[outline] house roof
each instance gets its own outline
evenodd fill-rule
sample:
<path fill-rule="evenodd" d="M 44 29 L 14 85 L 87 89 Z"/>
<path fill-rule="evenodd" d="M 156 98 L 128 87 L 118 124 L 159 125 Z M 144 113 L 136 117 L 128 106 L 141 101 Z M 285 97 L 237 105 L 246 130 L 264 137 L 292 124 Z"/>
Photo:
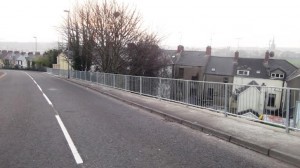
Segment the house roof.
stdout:
<path fill-rule="evenodd" d="M 211 56 L 207 56 L 204 51 L 183 51 L 180 56 L 176 63 L 175 63 L 176 65 L 191 66 L 206 66 L 208 59 Z"/>
<path fill-rule="evenodd" d="M 234 65 L 234 74 L 236 75 L 238 70 L 247 70 L 249 71 L 249 75 L 246 77 L 261 78 L 269 78 L 268 72 L 266 67 L 263 64 L 264 59 L 252 58 L 239 58 L 238 61 L 238 63 Z"/>
<path fill-rule="evenodd" d="M 19 53 L 13 53 L 12 56 L 13 61 L 14 60 L 18 60 L 18 58 L 22 55 Z"/>
<path fill-rule="evenodd" d="M 295 71 L 287 78 L 287 81 L 290 81 L 296 78 L 300 77 L 300 69 L 299 69 Z"/>
<path fill-rule="evenodd" d="M 237 70 L 247 70 L 250 72 L 248 77 L 259 78 L 265 78 L 263 79 L 269 78 L 269 73 L 273 71 L 278 69 L 284 72 L 286 77 L 290 76 L 294 72 L 298 69 L 297 68 L 286 60 L 276 59 L 270 59 L 267 66 L 264 65 L 264 59 L 254 58 L 240 58 L 239 57 L 238 62 L 234 67 L 234 72 L 236 75 Z"/>
<path fill-rule="evenodd" d="M 293 74 L 298 68 L 292 64 L 287 61 L 287 60 L 276 59 L 273 59 L 269 60 L 270 72 L 271 70 L 271 72 L 277 69 L 279 69 L 283 70 L 286 74 L 287 77 Z"/>
<path fill-rule="evenodd" d="M 234 62 L 233 58 L 231 57 L 223 57 L 211 56 L 210 60 L 208 62 L 205 73 L 207 74 L 220 75 L 233 76 Z"/>
<path fill-rule="evenodd" d="M 12 59 L 12 52 L 8 52 L 3 55 L 3 59 L 13 60 Z"/>
<path fill-rule="evenodd" d="M 176 62 L 176 57 L 175 59 L 176 51 L 177 50 L 163 50 L 163 54 L 165 55 L 168 60 L 168 64 L 172 64 Z"/>
<path fill-rule="evenodd" d="M 259 86 L 259 84 L 255 81 L 254 80 L 250 82 L 249 81 L 248 85 L 241 87 L 236 89 L 236 93 L 239 94 L 243 92 L 249 88 L 250 88 L 250 84 L 252 86 Z M 261 88 L 259 87 L 256 87 L 260 92 Z"/>

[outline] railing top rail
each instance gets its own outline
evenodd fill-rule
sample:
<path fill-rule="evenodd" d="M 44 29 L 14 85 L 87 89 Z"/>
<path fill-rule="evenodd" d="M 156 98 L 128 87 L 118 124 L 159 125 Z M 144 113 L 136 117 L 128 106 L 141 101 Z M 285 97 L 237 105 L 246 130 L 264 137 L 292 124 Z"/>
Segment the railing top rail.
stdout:
<path fill-rule="evenodd" d="M 269 86 L 253 85 L 243 84 L 225 83 L 220 82 L 206 81 L 198 81 L 194 80 L 178 79 L 172 78 L 156 77 L 138 76 L 131 75 L 117 74 L 112 73 L 98 72 L 98 73 L 102 74 L 113 75 L 124 76 L 128 77 L 141 78 L 156 79 L 167 80 L 176 81 L 187 82 L 203 84 L 213 84 L 222 85 L 226 85 L 234 87 L 245 87 L 243 86 L 252 87 L 257 87 L 265 89 L 269 88 L 278 89 L 282 89 L 286 90 L 287 89 L 296 91 L 300 91 L 300 88 L 281 87 L 273 86 Z M 81 72 L 90 72 L 88 71 L 78 71 Z M 55 70 L 61 70 L 59 69 L 51 68 Z M 49 69 L 51 69 L 50 67 Z"/>

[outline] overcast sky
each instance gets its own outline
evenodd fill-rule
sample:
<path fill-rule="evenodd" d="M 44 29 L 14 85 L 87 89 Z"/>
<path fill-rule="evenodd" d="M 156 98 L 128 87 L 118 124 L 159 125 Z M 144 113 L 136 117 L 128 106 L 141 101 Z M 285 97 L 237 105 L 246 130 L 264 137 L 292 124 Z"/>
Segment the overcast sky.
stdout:
<path fill-rule="evenodd" d="M 181 44 L 187 47 L 192 47 L 203 48 L 211 43 L 213 47 L 237 47 L 239 41 L 239 47 L 268 47 L 269 42 L 274 36 L 277 47 L 300 47 L 300 6 L 299 0 L 205 0 L 117 0 L 126 3 L 137 9 L 143 17 L 144 25 L 152 31 L 158 32 L 164 39 L 160 45 L 176 46 Z M 34 36 L 37 36 L 39 42 L 53 42 L 60 39 L 59 34 L 55 28 L 61 24 L 63 19 L 67 15 L 62 11 L 65 9 L 72 9 L 73 4 L 83 2 L 80 0 L 1 0 L 0 5 L 0 41 L 30 42 L 34 41 Z"/>

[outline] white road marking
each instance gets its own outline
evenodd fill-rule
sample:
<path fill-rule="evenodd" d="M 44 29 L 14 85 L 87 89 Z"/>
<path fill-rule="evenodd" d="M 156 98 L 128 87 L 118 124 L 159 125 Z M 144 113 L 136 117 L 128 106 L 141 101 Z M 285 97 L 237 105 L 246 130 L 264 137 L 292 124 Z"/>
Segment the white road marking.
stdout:
<path fill-rule="evenodd" d="M 52 103 L 47 96 L 43 93 L 44 98 L 46 99 L 49 105 L 53 107 L 53 104 Z"/>
<path fill-rule="evenodd" d="M 37 86 L 42 93 L 42 90 L 40 86 L 38 84 Z"/>
<path fill-rule="evenodd" d="M 59 126 L 60 126 L 69 146 L 74 157 L 77 164 L 82 164 L 83 162 L 83 161 L 80 155 L 77 150 L 77 149 L 72 140 L 69 134 L 60 117 L 57 113 L 55 116 L 59 124 Z M 48 103 L 54 110 L 55 111 L 57 112 L 54 107 L 52 103 L 45 93 L 43 91 L 39 85 L 37 83 L 29 74 L 25 72 L 33 81 L 37 86 L 42 93 L 44 97 Z"/>
<path fill-rule="evenodd" d="M 83 161 L 77 150 L 77 149 L 72 140 L 69 134 L 62 121 L 59 115 L 55 115 L 56 118 L 62 130 L 65 137 L 72 152 L 77 164 L 79 164 L 83 163 Z"/>

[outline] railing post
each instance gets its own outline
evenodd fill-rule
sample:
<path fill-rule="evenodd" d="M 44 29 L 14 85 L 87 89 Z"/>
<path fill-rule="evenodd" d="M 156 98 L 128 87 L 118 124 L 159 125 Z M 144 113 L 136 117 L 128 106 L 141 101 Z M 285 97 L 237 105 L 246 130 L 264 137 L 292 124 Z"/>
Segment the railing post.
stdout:
<path fill-rule="evenodd" d="M 188 87 L 189 81 L 186 81 L 186 102 L 188 106 L 189 102 L 189 85 Z"/>
<path fill-rule="evenodd" d="M 286 133 L 289 133 L 289 110 L 290 96 L 290 89 L 286 88 L 286 97 L 287 95 L 286 100 L 286 124 L 285 122 L 286 128 Z"/>
<path fill-rule="evenodd" d="M 140 75 L 140 96 L 142 93 L 142 77 Z"/>
<path fill-rule="evenodd" d="M 81 70 L 80 72 L 79 70 L 80 80 L 82 80 Z"/>
<path fill-rule="evenodd" d="M 159 100 L 161 100 L 162 96 L 162 91 L 161 78 L 159 78 L 159 91 L 158 89 L 159 93 Z"/>
<path fill-rule="evenodd" d="M 115 82 L 116 74 L 113 74 L 113 88 L 115 88 Z"/>
<path fill-rule="evenodd" d="M 99 83 L 99 72 L 96 72 L 96 79 L 98 85 Z"/>
<path fill-rule="evenodd" d="M 127 75 L 125 75 L 125 90 L 127 90 Z"/>
<path fill-rule="evenodd" d="M 93 73 L 89 72 L 90 80 L 91 83 L 92 81 L 91 74 Z"/>
<path fill-rule="evenodd" d="M 228 94 L 228 86 L 229 85 L 225 84 L 225 97 L 224 102 L 225 100 L 224 104 L 225 108 L 224 106 L 224 116 L 227 117 L 227 108 Z"/>
<path fill-rule="evenodd" d="M 106 85 L 106 75 L 107 74 L 103 73 L 104 79 L 104 83 L 102 84 Z"/>

